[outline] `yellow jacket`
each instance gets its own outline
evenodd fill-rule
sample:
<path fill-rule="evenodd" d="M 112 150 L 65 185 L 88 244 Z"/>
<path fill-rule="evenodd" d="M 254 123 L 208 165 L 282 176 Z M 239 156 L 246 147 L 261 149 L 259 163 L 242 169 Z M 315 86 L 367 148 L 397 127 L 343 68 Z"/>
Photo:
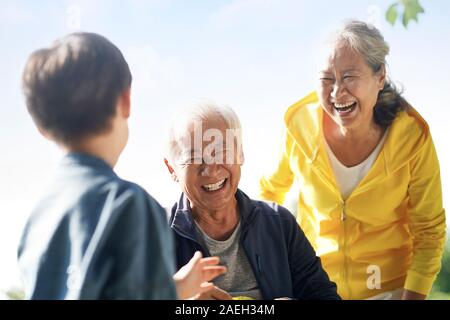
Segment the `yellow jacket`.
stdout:
<path fill-rule="evenodd" d="M 389 129 L 386 141 L 371 169 L 347 199 L 342 198 L 336 183 L 323 142 L 322 127 L 323 111 L 314 92 L 290 107 L 285 116 L 286 131 L 284 144 L 277 168 L 273 174 L 262 178 L 260 182 L 262 198 L 282 204 L 286 193 L 290 188 L 295 177 L 301 186 L 298 201 L 298 221 L 317 253 L 330 277 L 338 286 L 338 292 L 343 299 L 362 299 L 402 287 L 423 294 L 428 294 L 439 271 L 445 240 L 445 213 L 443 208 L 439 164 L 428 126 L 418 113 L 412 109 L 399 113 Z"/>

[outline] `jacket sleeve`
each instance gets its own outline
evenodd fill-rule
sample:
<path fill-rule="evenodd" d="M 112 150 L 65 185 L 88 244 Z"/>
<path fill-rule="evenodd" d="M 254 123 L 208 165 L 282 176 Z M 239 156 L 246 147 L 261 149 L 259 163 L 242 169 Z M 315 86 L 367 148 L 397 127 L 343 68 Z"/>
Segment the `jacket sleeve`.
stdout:
<path fill-rule="evenodd" d="M 101 231 L 97 241 L 94 236 L 90 245 L 95 246 L 91 255 L 88 251 L 84 259 L 88 260 L 82 274 L 84 273 L 79 299 L 177 299 L 176 291 L 172 276 L 174 272 L 174 256 L 172 240 L 164 209 L 140 187 L 130 188 L 116 197 L 105 211 L 111 211 L 107 220 L 106 226 Z M 102 226 L 101 220 L 98 227 Z"/>
<path fill-rule="evenodd" d="M 286 233 L 287 237 L 287 244 L 289 260 L 293 285 L 294 296 L 296 299 L 309 300 L 339 300 L 341 299 L 337 293 L 337 288 L 335 283 L 330 280 L 327 273 L 323 268 L 319 257 L 317 257 L 313 248 L 293 216 L 285 208 L 280 209 L 288 213 L 289 217 L 285 220 L 289 229 Z"/>
<path fill-rule="evenodd" d="M 445 243 L 445 232 L 446 226 L 445 217 L 445 213 L 442 202 L 442 194 L 440 176 L 439 163 L 431 136 L 428 135 L 421 150 L 411 163 L 411 178 L 408 190 L 408 208 L 410 229 L 413 237 L 413 251 L 412 262 L 408 270 L 405 285 L 405 289 L 426 295 L 429 293 L 441 266 L 441 260 Z"/>
<path fill-rule="evenodd" d="M 286 128 L 283 137 L 282 148 L 275 168 L 272 172 L 264 176 L 260 180 L 260 190 L 259 195 L 261 199 L 272 201 L 282 205 L 285 199 L 285 195 L 289 190 L 293 182 L 294 175 L 290 168 L 289 162 L 290 156 L 290 151 L 293 143 L 292 138 Z"/>

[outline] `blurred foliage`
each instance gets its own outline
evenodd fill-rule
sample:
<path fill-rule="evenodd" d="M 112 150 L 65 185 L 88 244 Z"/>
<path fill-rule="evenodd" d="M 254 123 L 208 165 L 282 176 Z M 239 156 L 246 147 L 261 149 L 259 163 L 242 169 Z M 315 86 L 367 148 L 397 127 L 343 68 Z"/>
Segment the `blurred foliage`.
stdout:
<path fill-rule="evenodd" d="M 428 300 L 450 300 L 450 293 L 441 292 L 437 291 L 432 291 L 428 297 Z"/>
<path fill-rule="evenodd" d="M 418 22 L 418 15 L 425 12 L 422 6 L 420 5 L 419 0 L 398 0 L 391 5 L 386 12 L 386 20 L 393 26 L 401 15 L 402 16 L 401 20 L 404 27 L 406 28 L 411 20 Z"/>
<path fill-rule="evenodd" d="M 23 300 L 25 299 L 25 295 L 24 291 L 20 288 L 16 288 L 14 287 L 5 292 L 4 293 L 5 298 L 9 300 Z"/>
<path fill-rule="evenodd" d="M 442 260 L 442 265 L 441 270 L 434 284 L 433 289 L 430 295 L 429 299 L 436 300 L 450 300 L 450 239 L 448 239 L 446 245 Z"/>

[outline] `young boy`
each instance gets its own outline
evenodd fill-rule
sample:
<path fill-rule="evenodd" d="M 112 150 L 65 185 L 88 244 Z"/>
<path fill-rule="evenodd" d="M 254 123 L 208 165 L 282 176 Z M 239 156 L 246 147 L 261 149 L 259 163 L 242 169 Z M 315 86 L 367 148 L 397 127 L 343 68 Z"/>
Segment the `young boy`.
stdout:
<path fill-rule="evenodd" d="M 173 248 L 165 213 L 161 206 L 138 185 L 122 180 L 112 171 L 127 142 L 128 136 L 127 120 L 130 115 L 130 90 L 132 78 L 129 68 L 119 49 L 102 36 L 90 33 L 75 33 L 57 41 L 49 48 L 38 50 L 31 55 L 25 67 L 23 78 L 23 89 L 28 110 L 40 132 L 47 138 L 55 142 L 67 153 L 59 167 L 51 187 L 35 209 L 26 225 L 19 249 L 19 263 L 24 275 L 27 297 L 31 299 L 166 299 L 187 298 L 211 288 L 210 280 L 225 272 L 225 268 L 218 266 L 218 258 L 201 259 L 201 254 L 197 253 L 187 265 L 174 276 L 174 263 Z"/>

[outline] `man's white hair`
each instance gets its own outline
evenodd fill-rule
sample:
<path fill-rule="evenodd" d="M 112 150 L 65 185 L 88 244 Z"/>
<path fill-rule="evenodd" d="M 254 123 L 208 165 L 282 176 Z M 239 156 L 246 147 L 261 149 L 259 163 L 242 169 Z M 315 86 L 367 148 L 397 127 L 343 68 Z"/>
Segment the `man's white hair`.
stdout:
<path fill-rule="evenodd" d="M 233 109 L 227 106 L 221 106 L 211 102 L 203 102 L 186 109 L 179 113 L 171 122 L 169 130 L 169 139 L 167 147 L 167 154 L 168 158 L 172 163 L 176 163 L 180 156 L 180 145 L 186 137 L 190 125 L 194 123 L 218 118 L 223 120 L 227 128 L 232 130 L 236 141 L 236 145 L 241 149 L 236 151 L 238 152 L 238 162 L 243 163 L 244 159 L 242 145 L 242 130 L 240 121 Z"/>

